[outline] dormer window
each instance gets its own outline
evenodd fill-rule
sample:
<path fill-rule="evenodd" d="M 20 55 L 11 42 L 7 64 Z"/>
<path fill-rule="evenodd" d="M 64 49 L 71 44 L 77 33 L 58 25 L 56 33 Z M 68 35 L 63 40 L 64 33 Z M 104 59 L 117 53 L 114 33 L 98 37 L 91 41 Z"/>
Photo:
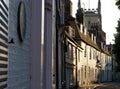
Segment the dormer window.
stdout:
<path fill-rule="evenodd" d="M 70 37 L 75 37 L 75 29 L 74 29 L 70 26 L 66 26 L 66 30 L 68 33 Z"/>

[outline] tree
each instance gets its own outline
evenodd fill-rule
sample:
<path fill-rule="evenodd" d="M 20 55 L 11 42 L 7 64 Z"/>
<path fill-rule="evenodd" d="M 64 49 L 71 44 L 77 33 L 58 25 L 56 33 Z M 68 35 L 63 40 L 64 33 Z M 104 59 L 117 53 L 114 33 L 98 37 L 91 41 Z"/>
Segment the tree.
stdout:
<path fill-rule="evenodd" d="M 113 52 L 115 55 L 115 61 L 116 61 L 118 65 L 116 69 L 118 70 L 116 71 L 120 71 L 120 18 L 118 21 L 118 26 L 116 28 L 117 34 L 116 32 L 115 39 L 115 43 L 113 47 Z"/>
<path fill-rule="evenodd" d="M 120 10 L 120 0 L 116 0 L 116 4 Z"/>

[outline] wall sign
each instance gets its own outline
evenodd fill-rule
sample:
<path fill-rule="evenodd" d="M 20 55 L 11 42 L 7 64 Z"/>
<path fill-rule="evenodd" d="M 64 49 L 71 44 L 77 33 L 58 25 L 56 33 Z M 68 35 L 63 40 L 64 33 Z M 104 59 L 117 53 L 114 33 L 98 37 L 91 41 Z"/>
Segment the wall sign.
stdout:
<path fill-rule="evenodd" d="M 18 36 L 20 41 L 23 42 L 24 38 L 25 38 L 26 30 L 26 11 L 24 2 L 20 2 L 18 10 Z"/>

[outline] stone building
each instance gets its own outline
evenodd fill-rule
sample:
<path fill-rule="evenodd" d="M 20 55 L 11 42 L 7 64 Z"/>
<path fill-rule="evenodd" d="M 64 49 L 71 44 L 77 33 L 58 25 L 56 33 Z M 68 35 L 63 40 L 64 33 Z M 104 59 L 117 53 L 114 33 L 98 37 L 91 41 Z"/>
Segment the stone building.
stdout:
<path fill-rule="evenodd" d="M 101 9 L 101 5 L 100 0 L 98 2 L 98 8 L 97 12 L 96 12 L 92 10 L 85 11 L 81 8 L 80 1 L 80 0 L 78 2 L 78 8 L 76 16 L 76 19 L 71 16 L 72 15 L 66 15 L 69 16 L 68 19 L 65 19 L 66 23 L 65 22 L 65 26 L 67 26 L 66 30 L 69 29 L 67 32 L 67 38 L 72 39 L 72 44 L 76 44 L 77 43 L 79 45 L 73 45 L 71 46 L 70 44 L 68 45 L 69 42 L 65 43 L 68 47 L 67 54 L 68 55 L 66 59 L 66 66 L 70 63 L 73 71 L 74 72 L 67 73 L 69 72 L 66 72 L 66 76 L 69 74 L 71 74 L 73 80 L 72 84 L 77 86 L 77 85 L 81 86 L 84 85 L 88 86 L 91 83 L 98 82 L 111 81 L 112 79 L 112 59 L 110 53 L 107 51 L 106 46 L 106 33 L 102 30 L 102 26 Z M 67 77 L 66 84 L 66 88 L 69 89 L 71 85 L 70 80 L 70 76 L 69 79 Z M 74 56 L 74 52 L 76 55 L 76 59 L 77 63 L 75 63 L 75 60 L 73 56 L 72 58 L 72 62 L 68 62 L 69 57 L 70 55 Z M 74 77 L 74 73 L 75 69 L 74 65 L 77 66 L 77 73 L 75 73 L 76 77 L 75 77 Z M 79 47 L 80 51 L 80 53 L 79 53 L 74 50 L 78 50 L 77 47 Z M 77 80 L 74 83 L 74 78 Z M 71 49 L 72 53 L 68 51 Z M 73 34 L 74 36 L 74 37 L 72 36 Z M 66 67 L 66 71 L 67 69 L 67 67 Z M 69 10 L 71 9 L 67 9 Z M 67 11 L 69 12 L 71 11 Z M 73 64 L 73 68 L 72 66 Z M 68 82 L 70 83 L 67 83 Z"/>
<path fill-rule="evenodd" d="M 92 73 L 89 72 L 87 73 L 90 78 L 89 74 L 93 74 L 96 78 L 98 82 L 109 81 L 111 81 L 112 75 L 112 60 L 111 55 L 106 48 L 106 34 L 102 29 L 102 23 L 101 8 L 101 4 L 100 0 L 98 0 L 98 8 L 96 10 L 92 9 L 93 10 L 87 9 L 89 10 L 84 10 L 82 9 L 80 4 L 80 0 L 78 2 L 78 8 L 76 16 L 78 27 L 79 27 L 81 31 L 79 32 L 84 33 L 85 37 L 83 36 L 82 35 L 81 39 L 86 37 L 87 41 L 86 42 L 84 38 L 84 44 L 88 45 L 85 47 L 83 46 L 84 51 L 87 47 L 87 51 L 86 54 L 91 55 L 94 55 L 94 57 L 92 58 L 92 56 L 89 58 L 95 59 L 93 58 L 95 58 L 96 62 L 97 63 L 93 64 L 95 62 L 93 61 L 90 62 L 89 59 L 87 59 L 88 57 L 83 57 L 84 59 L 88 60 L 87 63 L 88 61 L 87 66 L 89 66 L 85 68 L 85 71 L 89 71 L 90 70 L 92 72 L 91 67 L 92 67 L 94 72 Z M 89 80 L 92 82 L 94 80 L 88 79 L 87 78 L 87 82 Z M 90 39 L 93 42 L 89 42 Z M 84 21 L 81 21 L 82 20 Z M 94 81 L 95 83 L 95 80 Z"/>
<path fill-rule="evenodd" d="M 102 23 L 100 10 L 101 8 L 100 0 L 99 1 L 99 7 L 98 5 L 99 10 L 97 14 L 93 12 L 89 11 L 84 11 L 81 7 L 79 0 L 77 17 L 75 18 L 72 17 L 72 4 L 71 0 L 56 0 L 58 1 L 52 0 L 1 0 L 0 3 L 1 7 L 0 18 L 1 25 L 0 23 L 0 88 L 17 89 L 68 89 L 73 88 L 84 85 L 84 84 L 88 85 L 93 82 L 100 81 L 100 82 L 105 81 L 111 81 L 111 56 L 105 48 L 106 44 L 106 36 L 102 29 L 101 23 Z M 93 18 L 90 20 L 88 18 Z"/>

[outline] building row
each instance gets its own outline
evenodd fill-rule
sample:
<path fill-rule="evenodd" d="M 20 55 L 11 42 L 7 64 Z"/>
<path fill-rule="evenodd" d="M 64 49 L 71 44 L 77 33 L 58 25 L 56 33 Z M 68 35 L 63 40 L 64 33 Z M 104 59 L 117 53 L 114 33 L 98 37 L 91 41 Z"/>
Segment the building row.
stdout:
<path fill-rule="evenodd" d="M 99 82 L 97 83 L 108 81 L 112 81 L 112 76 L 113 72 L 112 67 L 112 58 L 111 53 L 108 52 L 108 48 L 106 45 L 106 34 L 102 29 L 102 23 L 101 8 L 101 4 L 100 0 L 98 0 L 98 6 L 97 11 L 89 10 L 84 10 L 82 9 L 80 0 L 78 0 L 78 9 L 76 14 L 76 18 L 72 17 L 72 2 L 70 1 L 65 3 L 65 9 L 64 7 L 65 15 L 64 20 L 64 25 L 62 25 L 62 31 L 61 35 L 63 35 L 61 39 L 60 37 L 60 41 L 62 42 L 62 45 L 59 41 L 60 47 L 59 45 L 60 49 L 64 49 L 65 50 L 61 50 L 62 54 L 58 56 L 61 56 L 60 61 L 61 59 L 63 60 L 62 62 L 64 66 L 62 66 L 64 78 L 62 82 L 66 89 L 71 89 L 72 87 L 83 86 L 83 85 L 88 86 L 92 83 Z"/>
<path fill-rule="evenodd" d="M 83 10 L 80 0 L 78 0 L 78 9 L 76 14 L 76 18 L 72 16 L 72 4 L 71 0 L 0 0 L 0 59 L 0 89 L 59 89 L 70 89 L 80 87 L 84 85 L 88 86 L 92 83 L 98 82 L 112 81 L 112 59 L 111 54 L 108 52 L 108 48 L 106 46 L 106 33 L 102 29 L 101 3 L 100 0 L 98 0 L 98 6 L 97 11 L 89 10 Z"/>

